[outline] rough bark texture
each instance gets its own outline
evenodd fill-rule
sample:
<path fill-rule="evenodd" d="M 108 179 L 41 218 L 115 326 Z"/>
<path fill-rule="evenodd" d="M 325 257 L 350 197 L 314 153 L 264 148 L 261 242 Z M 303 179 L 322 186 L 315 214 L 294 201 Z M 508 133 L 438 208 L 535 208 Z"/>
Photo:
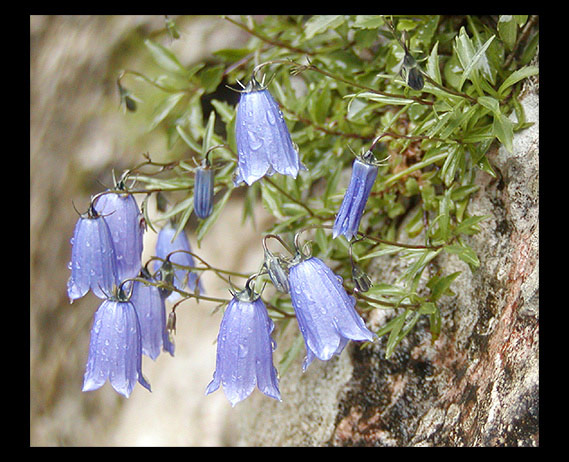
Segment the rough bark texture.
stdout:
<path fill-rule="evenodd" d="M 282 379 L 283 403 L 274 403 L 257 395 L 257 406 L 242 407 L 240 445 L 398 446 L 538 446 L 539 390 L 539 340 L 538 211 L 539 97 L 536 88 L 531 88 L 523 100 L 527 118 L 536 124 L 514 136 L 514 152 L 510 154 L 501 148 L 488 156 L 498 175 L 497 180 L 480 171 L 476 180 L 480 188 L 469 207 L 470 214 L 492 216 L 481 225 L 481 232 L 468 240 L 478 255 L 482 265 L 474 272 L 452 255 L 442 254 L 434 264 L 447 272 L 463 271 L 453 286 L 456 297 L 448 297 L 442 302 L 443 326 L 440 338 L 432 345 L 427 322 L 418 323 L 414 331 L 397 348 L 389 360 L 385 359 L 385 337 L 371 347 L 362 349 L 352 344 L 339 359 L 325 364 L 314 363 L 303 376 L 299 364 Z M 380 263 L 374 273 L 389 283 L 396 276 L 402 263 L 395 257 Z M 383 325 L 387 318 L 384 311 L 376 310 L 368 321 L 372 325 Z"/>

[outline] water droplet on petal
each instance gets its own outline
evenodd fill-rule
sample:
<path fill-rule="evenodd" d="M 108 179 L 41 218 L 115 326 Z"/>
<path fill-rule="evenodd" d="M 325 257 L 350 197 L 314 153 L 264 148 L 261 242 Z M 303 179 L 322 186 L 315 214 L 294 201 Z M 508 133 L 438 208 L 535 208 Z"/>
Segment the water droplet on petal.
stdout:
<path fill-rule="evenodd" d="M 260 139 L 257 135 L 250 131 L 248 131 L 249 143 L 250 148 L 253 150 L 258 150 L 262 145 L 262 139 Z"/>

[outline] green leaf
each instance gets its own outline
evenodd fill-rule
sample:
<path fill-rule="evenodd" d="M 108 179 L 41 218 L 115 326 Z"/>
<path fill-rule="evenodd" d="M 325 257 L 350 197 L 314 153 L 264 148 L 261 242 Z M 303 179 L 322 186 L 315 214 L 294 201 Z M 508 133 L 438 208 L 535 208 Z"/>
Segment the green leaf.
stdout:
<path fill-rule="evenodd" d="M 444 247 L 445 250 L 449 253 L 457 255 L 459 258 L 470 266 L 471 270 L 478 268 L 480 264 L 480 262 L 476 254 L 473 249 L 468 246 L 464 245 L 456 244 L 452 244 Z"/>
<path fill-rule="evenodd" d="M 206 153 L 209 148 L 213 146 L 212 139 L 214 135 L 214 131 L 216 115 L 215 111 L 211 111 L 209 115 L 208 122 L 206 126 L 203 138 L 202 145 L 201 153 L 203 158 L 205 158 Z"/>
<path fill-rule="evenodd" d="M 483 44 L 481 48 L 479 48 L 469 61 L 466 66 L 459 82 L 458 88 L 460 89 L 464 83 L 467 78 L 469 78 L 473 70 L 478 68 L 477 67 L 481 58 L 485 56 L 485 52 L 492 42 L 496 36 L 493 35 Z"/>
<path fill-rule="evenodd" d="M 431 295 L 430 299 L 433 301 L 437 301 L 441 296 L 445 295 L 453 281 L 461 274 L 461 271 L 457 271 L 447 276 L 442 277 L 437 279 L 435 283 L 431 287 Z"/>
<path fill-rule="evenodd" d="M 483 215 L 481 216 L 472 216 L 465 219 L 454 228 L 453 233 L 454 235 L 458 235 L 462 234 L 471 235 L 475 234 L 481 230 L 477 225 L 477 224 L 491 217 L 491 215 Z"/>
<path fill-rule="evenodd" d="M 193 151 L 197 153 L 201 152 L 201 146 L 191 138 L 191 136 L 187 133 L 183 127 L 177 124 L 176 126 L 176 130 L 182 139 Z"/>
<path fill-rule="evenodd" d="M 170 113 L 178 103 L 185 94 L 181 92 L 179 93 L 175 93 L 167 97 L 158 105 L 154 111 L 149 127 L 149 131 L 151 131 L 159 125 Z"/>
<path fill-rule="evenodd" d="M 524 79 L 531 76 L 539 73 L 539 68 L 536 66 L 525 66 L 513 72 L 507 77 L 497 91 L 500 95 L 504 95 L 505 90 L 511 86 Z"/>
<path fill-rule="evenodd" d="M 221 199 L 215 204 L 211 215 L 207 218 L 199 223 L 196 231 L 197 233 L 197 241 L 199 246 L 203 238 L 204 238 L 208 231 L 218 219 L 220 214 L 235 188 L 228 188 L 225 192 Z"/>
<path fill-rule="evenodd" d="M 462 147 L 458 145 L 450 147 L 450 154 L 446 159 L 440 172 L 444 185 L 448 187 L 454 182 L 456 173 L 460 164 L 462 159 L 463 151 Z"/>
<path fill-rule="evenodd" d="M 516 41 L 518 24 L 516 19 L 517 18 L 511 15 L 500 15 L 497 27 L 499 35 L 501 39 L 505 44 L 507 49 L 511 51 L 514 46 Z"/>
<path fill-rule="evenodd" d="M 451 190 L 447 190 L 439 202 L 439 214 L 437 218 L 439 218 L 438 222 L 439 230 L 439 239 L 443 242 L 448 242 L 450 235 L 450 210 L 452 202 L 451 199 Z"/>
<path fill-rule="evenodd" d="M 477 98 L 477 102 L 484 107 L 490 110 L 493 114 L 497 114 L 501 112 L 500 111 L 499 101 L 492 97 L 488 96 L 481 96 Z"/>
<path fill-rule="evenodd" d="M 433 47 L 430 55 L 427 61 L 426 70 L 427 74 L 436 82 L 440 85 L 442 84 L 441 73 L 440 74 L 438 51 L 438 46 L 439 42 L 437 41 Z"/>
<path fill-rule="evenodd" d="M 493 133 L 500 141 L 504 146 L 509 153 L 513 153 L 513 122 L 502 113 L 494 114 L 494 119 L 492 129 Z"/>
<path fill-rule="evenodd" d="M 149 39 L 145 39 L 144 43 L 149 50 L 153 59 L 161 68 L 174 73 L 185 75 L 187 74 L 187 69 L 182 65 L 174 54 L 170 50 L 159 44 Z"/>
<path fill-rule="evenodd" d="M 331 28 L 334 29 L 343 24 L 346 18 L 342 15 L 315 15 L 310 18 L 306 23 L 304 27 L 304 33 L 306 39 L 312 39 L 315 35 L 320 34 Z"/>
<path fill-rule="evenodd" d="M 371 29 L 376 29 L 382 26 L 384 22 L 383 16 L 379 15 L 357 15 L 354 22 L 353 26 L 354 28 Z"/>
<path fill-rule="evenodd" d="M 221 64 L 220 65 L 207 67 L 202 71 L 198 74 L 201 84 L 204 88 L 206 94 L 215 91 L 221 82 L 223 77 L 223 74 L 225 69 L 225 65 Z"/>
<path fill-rule="evenodd" d="M 442 320 L 441 316 L 440 311 L 437 306 L 435 312 L 429 316 L 431 337 L 432 336 L 431 344 L 433 344 L 439 336 L 440 334 L 442 324 Z"/>

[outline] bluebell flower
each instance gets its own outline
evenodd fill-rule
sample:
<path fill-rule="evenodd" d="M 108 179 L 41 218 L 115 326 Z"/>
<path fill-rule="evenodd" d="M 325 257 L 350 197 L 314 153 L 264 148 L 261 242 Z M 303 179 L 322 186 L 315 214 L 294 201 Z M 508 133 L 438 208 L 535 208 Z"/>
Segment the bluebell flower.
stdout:
<path fill-rule="evenodd" d="M 190 244 L 183 229 L 173 241 L 176 232 L 176 228 L 172 223 L 168 222 L 159 232 L 156 245 L 156 256 L 162 259 L 166 259 L 170 253 L 181 249 L 184 252 L 175 252 L 169 258 L 170 262 L 183 266 L 194 267 L 195 265 L 192 255 L 186 252 L 191 252 Z M 181 268 L 174 267 L 174 276 L 173 284 L 175 288 L 185 291 L 194 292 L 198 283 L 198 291 L 203 294 L 203 289 L 197 277 L 197 273 Z M 172 292 L 168 297 L 169 302 L 174 302 L 181 299 L 181 295 L 176 292 Z"/>
<path fill-rule="evenodd" d="M 100 195 L 95 204 L 96 211 L 104 217 L 110 229 L 116 256 L 118 277 L 119 281 L 137 276 L 142 266 L 141 261 L 143 246 L 144 220 L 133 195 L 125 192 L 111 192 Z"/>
<path fill-rule="evenodd" d="M 113 292 L 113 288 L 119 284 L 117 276 L 116 258 L 110 230 L 104 218 L 90 205 L 88 212 L 80 217 L 75 227 L 72 242 L 72 253 L 69 267 L 71 274 L 67 284 L 67 291 L 71 304 L 75 299 L 82 298 L 90 289 L 98 298 L 105 298 Z"/>
<path fill-rule="evenodd" d="M 304 371 L 315 357 L 324 361 L 328 360 L 334 355 L 340 354 L 349 340 L 362 341 L 373 341 L 375 334 L 367 329 L 363 320 L 355 309 L 356 300 L 346 292 L 342 284 L 342 279 L 330 270 L 324 262 L 315 257 L 301 258 L 299 263 L 293 264 L 289 269 L 290 295 L 300 330 L 304 338 L 307 353 L 303 366 Z"/>
<path fill-rule="evenodd" d="M 213 378 L 206 390 L 206 394 L 214 392 L 222 385 L 225 395 L 232 406 L 248 397 L 256 386 L 266 395 L 277 400 L 281 400 L 279 388 L 277 371 L 273 364 L 272 354 L 276 344 L 270 335 L 275 325 L 269 317 L 263 301 L 248 288 L 234 296 L 225 310 L 217 339 L 216 367 Z"/>
<path fill-rule="evenodd" d="M 213 212 L 214 184 L 214 172 L 206 159 L 203 164 L 197 167 L 195 174 L 194 193 L 194 210 L 197 217 L 201 219 L 207 218 Z"/>
<path fill-rule="evenodd" d="M 108 379 L 115 390 L 128 398 L 137 382 L 151 391 L 150 385 L 143 376 L 141 368 L 142 358 L 141 330 L 136 311 L 132 303 L 121 296 L 117 297 L 113 297 L 102 302 L 95 314 L 91 334 L 88 359 L 84 377 L 83 392 L 99 389 Z"/>
<path fill-rule="evenodd" d="M 166 326 L 166 312 L 165 301 L 160 289 L 154 285 L 135 280 L 133 283 L 130 301 L 134 306 L 137 314 L 141 329 L 142 345 L 142 353 L 154 360 L 157 358 L 162 350 L 169 352 L 171 356 L 174 356 L 174 345 L 170 340 Z M 143 268 L 139 276 L 144 279 L 153 282 L 151 277 L 147 270 Z"/>
<path fill-rule="evenodd" d="M 343 234 L 349 240 L 356 236 L 363 213 L 372 188 L 378 172 L 378 167 L 374 157 L 371 151 L 367 151 L 362 158 L 356 158 L 353 164 L 351 179 L 333 226 L 333 238 Z"/>
<path fill-rule="evenodd" d="M 235 133 L 238 155 L 238 164 L 235 185 L 245 182 L 250 185 L 266 175 L 271 175 L 275 172 L 296 178 L 299 171 L 302 168 L 297 151 L 293 145 L 290 133 L 278 104 L 267 89 L 261 86 L 253 77 L 248 85 L 241 94 L 236 114 Z"/>

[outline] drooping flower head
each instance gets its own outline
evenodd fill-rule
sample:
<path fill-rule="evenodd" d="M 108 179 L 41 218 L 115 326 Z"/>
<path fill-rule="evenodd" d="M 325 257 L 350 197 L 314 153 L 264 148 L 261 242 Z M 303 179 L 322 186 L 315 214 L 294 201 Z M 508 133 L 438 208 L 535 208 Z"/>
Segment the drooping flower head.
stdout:
<path fill-rule="evenodd" d="M 356 158 L 353 163 L 353 168 L 350 182 L 335 220 L 333 228 L 333 238 L 343 234 L 349 240 L 356 236 L 363 213 L 372 188 L 378 172 L 378 166 L 372 151 L 368 150 L 361 158 Z"/>
<path fill-rule="evenodd" d="M 159 232 L 156 245 L 156 256 L 165 260 L 169 257 L 169 261 L 179 265 L 191 267 L 195 266 L 193 256 L 187 252 L 191 252 L 191 247 L 186 235 L 183 230 L 173 239 L 176 233 L 176 228 L 172 223 L 168 222 Z M 192 292 L 196 289 L 196 282 L 198 285 L 199 293 L 204 292 L 199 281 L 196 273 L 182 268 L 174 268 L 173 286 L 180 290 L 186 290 Z M 181 295 L 176 292 L 172 292 L 168 297 L 169 301 L 174 302 L 181 299 Z M 179 250 L 183 252 L 174 252 Z"/>
<path fill-rule="evenodd" d="M 315 257 L 310 257 L 299 253 L 297 260 L 289 269 L 289 279 L 291 300 L 301 332 L 304 338 L 307 353 L 303 366 L 304 371 L 315 357 L 324 361 L 329 360 L 334 354 L 339 355 L 349 340 L 362 341 L 373 341 L 375 334 L 367 329 L 363 320 L 355 309 L 356 299 L 348 294 L 343 286 L 341 277 L 337 275 L 321 260 Z"/>
<path fill-rule="evenodd" d="M 141 329 L 134 306 L 123 293 L 119 287 L 112 297 L 102 302 L 95 314 L 91 334 L 88 357 L 82 391 L 91 391 L 100 388 L 108 379 L 115 390 L 128 398 L 137 381 L 151 392 L 150 385 L 143 376 L 141 368 L 142 356 Z"/>
<path fill-rule="evenodd" d="M 206 389 L 206 394 L 214 392 L 222 385 L 225 395 L 232 406 L 248 397 L 256 387 L 266 395 L 277 400 L 281 400 L 278 384 L 277 371 L 273 364 L 272 354 L 276 344 L 270 335 L 274 328 L 274 323 L 269 317 L 265 306 L 259 295 L 249 288 L 249 280 L 245 290 L 235 294 L 225 310 L 217 339 L 216 369 L 212 380 Z"/>
<path fill-rule="evenodd" d="M 103 216 L 96 211 L 91 205 L 87 213 L 81 216 L 75 226 L 73 238 L 71 239 L 72 247 L 71 261 L 68 266 L 72 273 L 67 284 L 67 291 L 71 304 L 75 299 L 82 298 L 90 289 L 98 298 L 105 298 L 113 292 L 114 287 L 119 285 L 115 252 L 110 230 Z"/>
<path fill-rule="evenodd" d="M 201 219 L 207 218 L 213 212 L 214 186 L 214 171 L 211 167 L 208 159 L 206 158 L 200 166 L 195 170 L 194 197 L 194 211 L 197 217 Z"/>
<path fill-rule="evenodd" d="M 119 281 L 137 276 L 142 266 L 141 260 L 143 245 L 144 221 L 134 196 L 125 191 L 118 190 L 114 192 L 110 192 L 100 195 L 96 201 L 95 208 L 103 216 L 110 229 L 116 256 L 118 277 Z"/>
<path fill-rule="evenodd" d="M 302 167 L 300 162 L 298 153 L 293 145 L 290 133 L 278 104 L 267 89 L 262 86 L 253 76 L 246 88 L 242 91 L 236 114 L 235 132 L 238 154 L 238 166 L 236 172 L 235 185 L 245 182 L 250 185 L 266 175 L 271 175 L 275 172 L 295 178 Z"/>
<path fill-rule="evenodd" d="M 171 356 L 174 356 L 174 345 L 170 340 L 166 326 L 166 317 L 165 298 L 159 288 L 154 285 L 135 280 L 132 287 L 132 292 L 130 300 L 134 306 L 137 314 L 141 329 L 142 347 L 142 353 L 155 360 L 159 355 L 162 350 L 169 352 Z M 139 277 L 147 280 L 153 282 L 152 277 L 146 269 L 142 267 Z"/>

